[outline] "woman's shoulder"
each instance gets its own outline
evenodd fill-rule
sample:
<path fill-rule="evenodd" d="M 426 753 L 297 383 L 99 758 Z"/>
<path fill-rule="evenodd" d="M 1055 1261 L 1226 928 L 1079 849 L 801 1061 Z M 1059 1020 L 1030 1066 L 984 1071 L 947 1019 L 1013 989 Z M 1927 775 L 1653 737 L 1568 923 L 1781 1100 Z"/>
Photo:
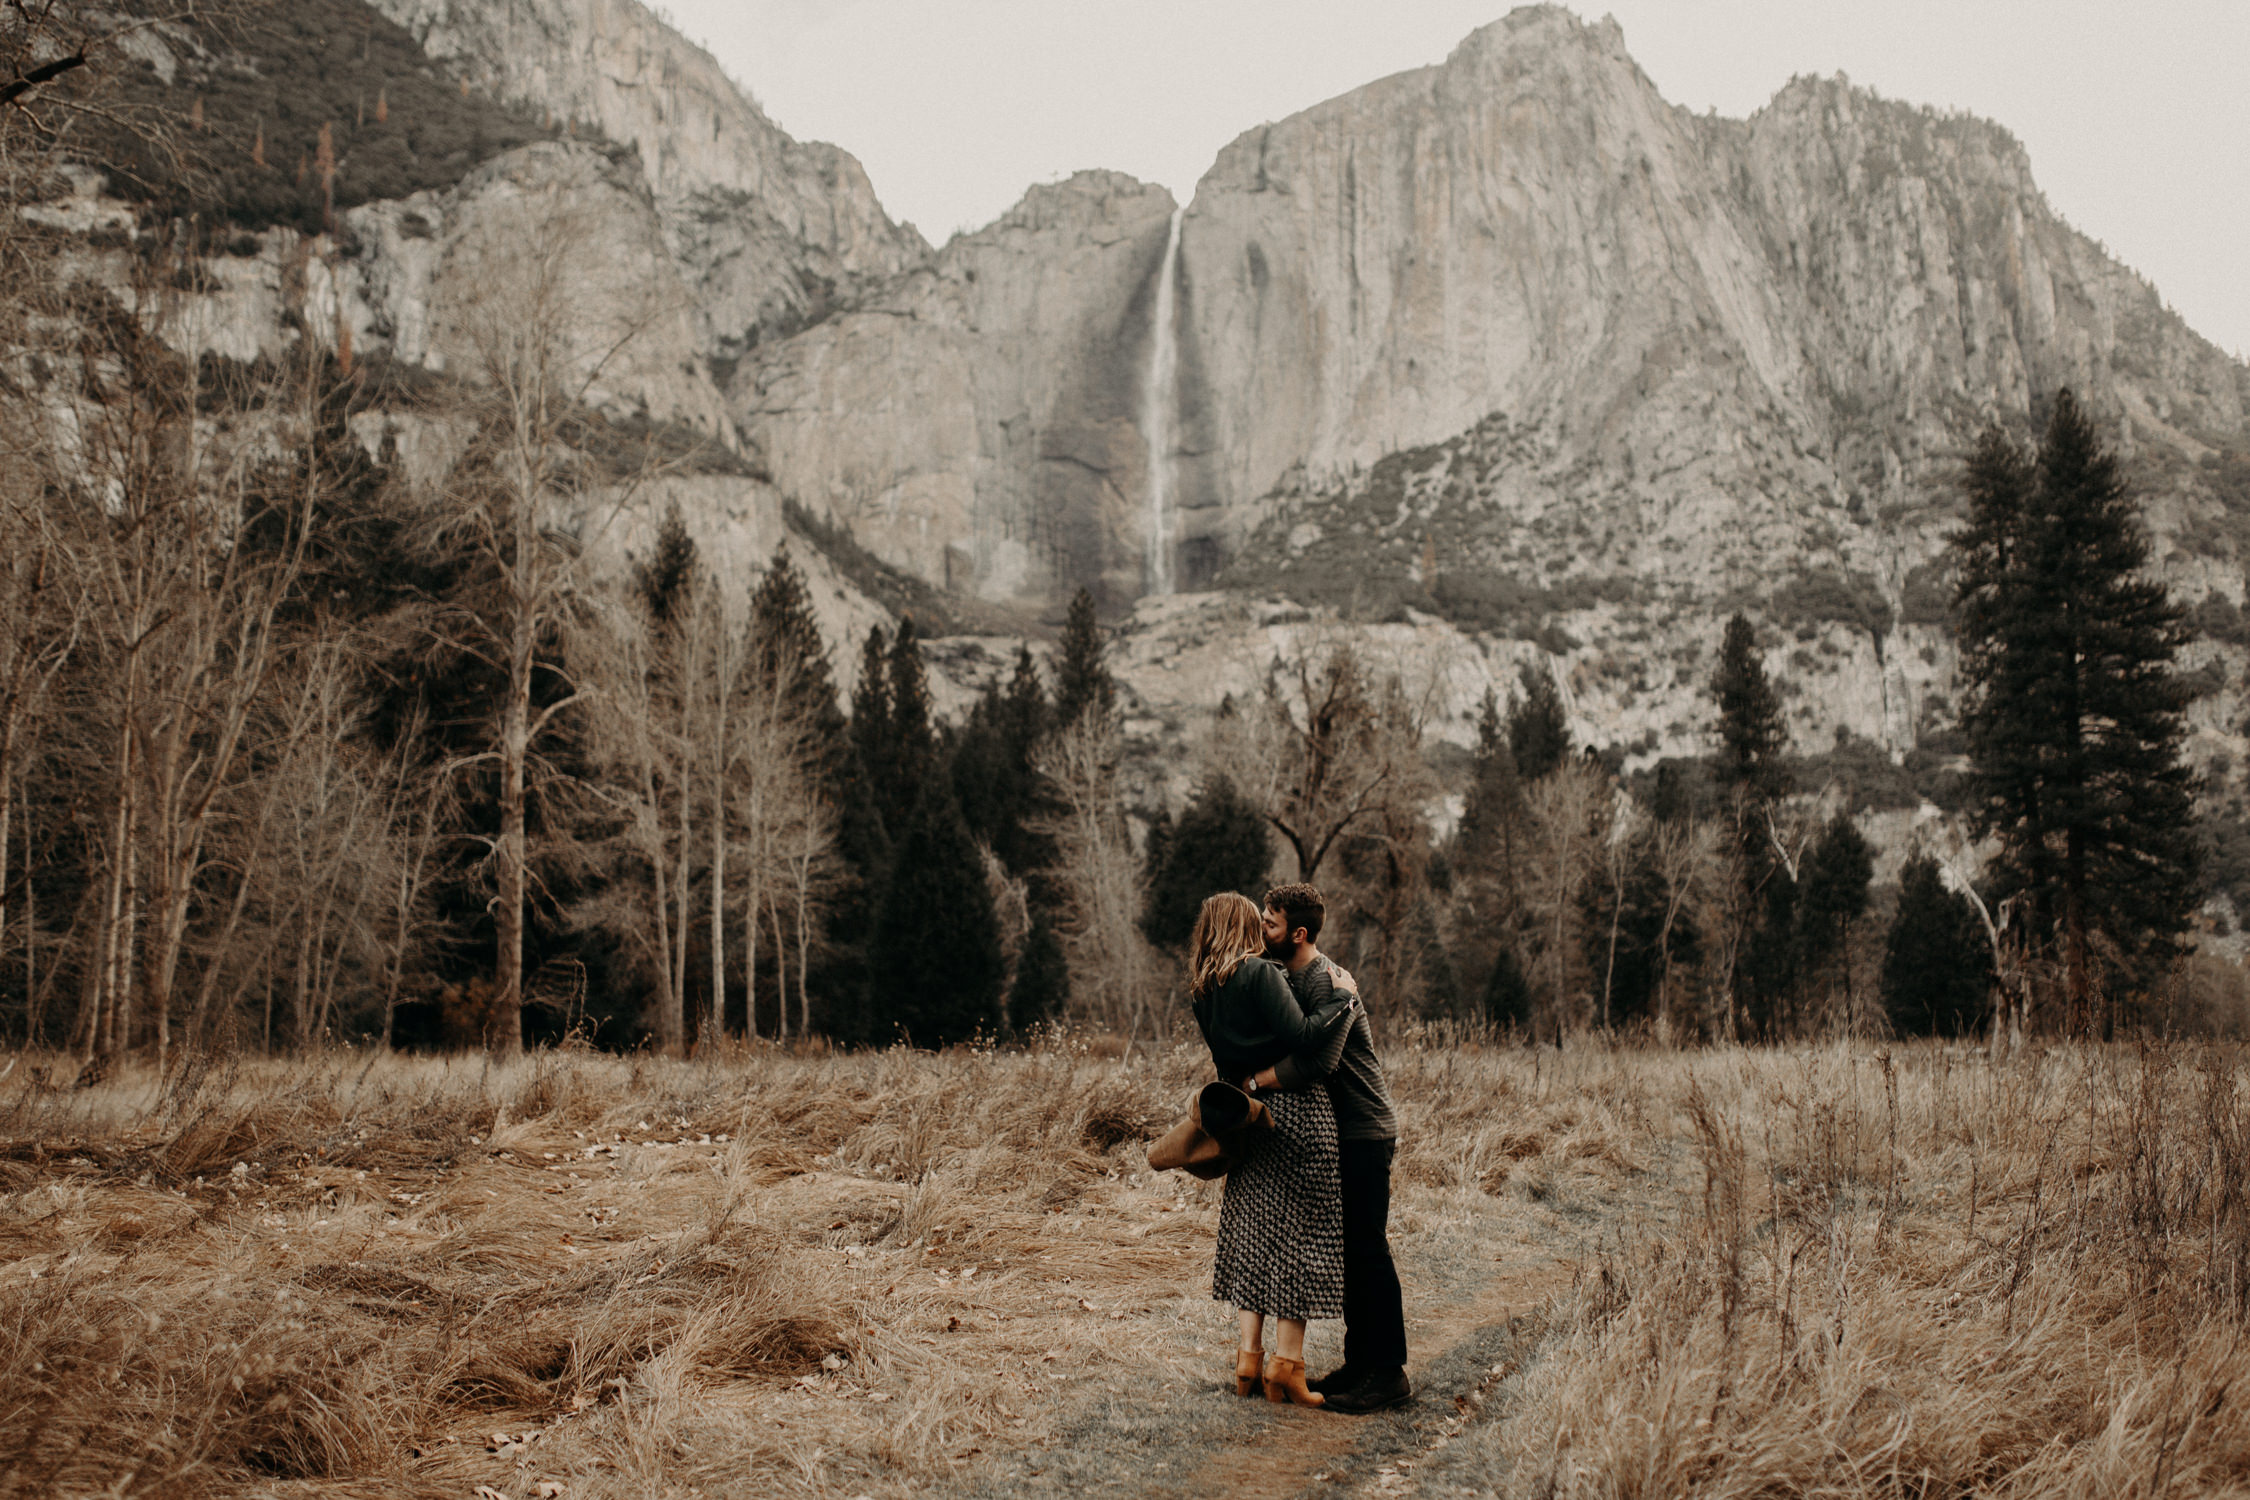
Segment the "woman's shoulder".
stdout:
<path fill-rule="evenodd" d="M 1279 965 L 1262 956 L 1252 955 L 1244 959 L 1228 982 L 1228 987 L 1247 992 L 1271 982 L 1286 983 L 1284 972 Z"/>

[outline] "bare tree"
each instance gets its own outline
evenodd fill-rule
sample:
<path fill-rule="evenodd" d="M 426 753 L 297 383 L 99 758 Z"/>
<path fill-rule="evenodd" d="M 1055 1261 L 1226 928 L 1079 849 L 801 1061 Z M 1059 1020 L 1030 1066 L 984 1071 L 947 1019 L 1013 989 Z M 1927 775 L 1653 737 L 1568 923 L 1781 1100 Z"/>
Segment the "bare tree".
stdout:
<path fill-rule="evenodd" d="M 1601 867 L 1608 889 L 1609 922 L 1606 934 L 1599 1021 L 1605 1032 L 1612 1024 L 1616 961 L 1628 885 L 1638 861 L 1648 820 L 1632 799 L 1620 796 L 1613 798 L 1612 816 L 1601 840 Z"/>
<path fill-rule="evenodd" d="M 1057 811 L 1037 823 L 1037 831 L 1052 839 L 1059 857 L 1051 873 L 1062 896 L 1062 915 L 1057 926 L 1073 974 L 1072 1001 L 1103 1025 L 1137 1039 L 1145 1023 L 1152 1035 L 1168 1032 L 1168 1017 L 1150 1010 L 1160 963 L 1138 927 L 1145 899 L 1139 860 L 1134 855 L 1113 781 L 1117 753 L 1116 726 L 1108 713 L 1084 712 L 1041 745 L 1036 762 L 1052 788 Z"/>
<path fill-rule="evenodd" d="M 1578 937 L 1582 914 L 1578 897 L 1600 862 L 1601 819 L 1611 796 L 1607 773 L 1582 757 L 1571 757 L 1526 790 L 1530 836 L 1526 847 L 1525 902 L 1538 948 L 1537 970 L 1543 978 L 1547 1006 L 1557 1035 L 1567 1030 L 1575 1019 L 1576 1001 L 1584 995 L 1585 944 Z"/>
<path fill-rule="evenodd" d="M 1709 820 L 1683 819 L 1657 822 L 1653 836 L 1653 865 L 1661 886 L 1664 909 L 1658 937 L 1658 1026 L 1660 1035 L 1669 1038 L 1675 1025 L 1674 1012 L 1677 967 L 1674 948 L 1682 919 L 1707 904 L 1721 872 L 1722 831 Z"/>
<path fill-rule="evenodd" d="M 0 955 L 4 955 L 9 919 L 16 891 L 11 876 L 21 884 L 23 897 L 26 1002 L 36 986 L 36 925 L 32 897 L 31 823 L 27 803 L 23 829 L 25 857 L 20 875 L 11 869 L 12 819 L 19 776 L 42 731 L 40 720 L 56 680 L 69 663 L 84 622 L 83 595 L 65 573 L 70 561 L 45 519 L 12 484 L 0 492 Z"/>
<path fill-rule="evenodd" d="M 1233 718 L 1213 750 L 1293 850 L 1299 879 L 1313 881 L 1340 839 L 1364 821 L 1378 820 L 1387 800 L 1397 801 L 1409 782 L 1419 790 L 1427 774 L 1420 755 L 1420 725 L 1412 704 L 1395 683 L 1379 688 L 1349 643 L 1309 640 L 1271 664 L 1261 702 Z"/>
<path fill-rule="evenodd" d="M 464 396 L 477 430 L 448 482 L 446 503 L 433 509 L 432 544 L 471 550 L 484 569 L 484 588 L 474 597 L 443 601 L 438 618 L 445 646 L 487 662 L 502 682 L 492 747 L 455 764 L 489 763 L 498 781 L 498 827 L 483 837 L 494 887 L 496 1027 L 489 1044 L 504 1056 L 521 1050 L 524 989 L 524 927 L 530 880 L 527 809 L 534 776 L 549 773 L 540 749 L 559 716 L 579 705 L 583 689 L 570 675 L 557 644 L 583 588 L 582 541 L 564 529 L 573 520 L 599 531 L 655 471 L 651 464 L 620 474 L 571 444 L 571 424 L 583 415 L 608 367 L 641 332 L 653 310 L 596 317 L 581 305 L 582 271 L 576 261 L 588 235 L 582 218 L 552 197 L 526 198 L 512 232 L 492 234 L 453 271 L 477 290 L 459 312 L 461 331 L 476 354 L 477 389 Z"/>

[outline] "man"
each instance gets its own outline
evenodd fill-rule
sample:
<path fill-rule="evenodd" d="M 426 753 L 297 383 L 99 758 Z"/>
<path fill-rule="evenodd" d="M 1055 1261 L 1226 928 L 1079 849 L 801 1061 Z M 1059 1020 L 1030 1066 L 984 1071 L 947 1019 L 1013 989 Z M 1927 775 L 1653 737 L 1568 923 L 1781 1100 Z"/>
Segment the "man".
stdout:
<path fill-rule="evenodd" d="M 1326 1077 L 1338 1128 L 1345 1239 L 1345 1344 L 1343 1364 L 1310 1386 L 1325 1395 L 1327 1410 L 1355 1415 L 1395 1407 L 1410 1399 L 1401 1286 L 1387 1237 L 1391 1169 L 1396 1147 L 1396 1118 L 1364 1008 L 1356 1006 L 1339 1057 Z M 1316 947 L 1326 911 L 1320 892 L 1311 884 L 1293 882 L 1268 891 L 1263 904 L 1267 956 L 1284 967 L 1295 998 L 1309 1015 L 1343 992 L 1356 993 L 1356 983 Z M 1338 1056 L 1333 1048 L 1320 1060 L 1304 1054 L 1284 1059 L 1254 1080 L 1261 1087 L 1296 1087 L 1320 1078 L 1322 1064 Z"/>

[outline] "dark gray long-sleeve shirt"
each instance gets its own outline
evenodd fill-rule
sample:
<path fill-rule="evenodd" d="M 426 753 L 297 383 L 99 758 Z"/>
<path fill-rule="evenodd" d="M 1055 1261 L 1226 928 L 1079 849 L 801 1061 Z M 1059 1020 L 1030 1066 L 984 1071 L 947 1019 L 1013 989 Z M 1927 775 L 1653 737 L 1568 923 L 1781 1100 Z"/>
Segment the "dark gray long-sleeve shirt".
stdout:
<path fill-rule="evenodd" d="M 1397 1120 L 1381 1065 L 1373 1046 L 1371 1027 L 1363 1005 L 1354 1014 L 1340 1050 L 1316 1045 L 1302 1048 L 1273 1065 L 1282 1088 L 1293 1088 L 1326 1076 L 1341 1141 L 1392 1141 L 1398 1137 Z M 1307 1014 L 1332 1006 L 1341 992 L 1336 989 L 1331 961 L 1322 953 L 1300 970 L 1284 971 L 1291 994 Z"/>

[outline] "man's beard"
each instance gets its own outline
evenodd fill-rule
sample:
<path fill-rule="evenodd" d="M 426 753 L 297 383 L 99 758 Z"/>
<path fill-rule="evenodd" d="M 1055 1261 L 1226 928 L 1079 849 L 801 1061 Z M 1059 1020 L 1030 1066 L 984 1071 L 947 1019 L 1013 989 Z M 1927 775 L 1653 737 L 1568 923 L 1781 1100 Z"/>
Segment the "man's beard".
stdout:
<path fill-rule="evenodd" d="M 1279 964 L 1286 964 L 1294 955 L 1295 945 L 1285 940 L 1278 942 L 1268 940 L 1265 947 L 1265 958 Z"/>

